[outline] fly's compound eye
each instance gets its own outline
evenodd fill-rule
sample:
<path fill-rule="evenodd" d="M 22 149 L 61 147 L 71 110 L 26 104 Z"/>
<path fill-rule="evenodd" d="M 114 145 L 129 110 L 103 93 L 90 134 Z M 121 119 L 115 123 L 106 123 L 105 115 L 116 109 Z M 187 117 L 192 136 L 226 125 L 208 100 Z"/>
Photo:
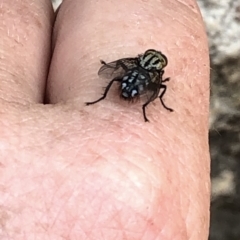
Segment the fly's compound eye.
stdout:
<path fill-rule="evenodd" d="M 168 63 L 167 57 L 166 59 L 166 56 L 161 53 L 160 52 L 161 56 L 159 56 L 159 58 L 161 62 L 161 69 L 158 70 L 162 70 L 165 66 L 166 67 Z"/>

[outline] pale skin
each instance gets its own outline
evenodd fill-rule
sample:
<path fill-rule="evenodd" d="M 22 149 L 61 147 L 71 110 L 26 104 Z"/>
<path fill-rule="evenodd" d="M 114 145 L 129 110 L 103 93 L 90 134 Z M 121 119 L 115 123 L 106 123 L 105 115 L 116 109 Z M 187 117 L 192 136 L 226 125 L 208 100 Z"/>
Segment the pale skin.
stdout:
<path fill-rule="evenodd" d="M 65 0 L 55 21 L 54 14 L 49 0 L 28 0 L 16 1 L 2 0 L 0 11 L 0 72 L 1 76 L 0 95 L 0 238 L 24 240 L 32 239 L 51 240 L 73 239 L 104 240 L 187 240 L 207 240 L 209 221 L 209 160 L 208 137 L 209 80 L 209 66 L 207 40 L 201 17 L 195 2 L 191 0 L 176 1 L 138 0 L 131 1 L 93 0 Z M 125 57 L 134 57 L 150 48 L 162 51 L 168 58 L 169 63 L 163 76 L 172 78 L 166 84 L 168 88 L 164 98 L 165 105 L 174 109 L 172 113 L 163 108 L 158 98 L 145 109 L 150 122 L 145 124 L 142 114 L 141 103 L 129 104 L 118 98 L 116 87 L 111 90 L 105 100 L 90 106 L 85 106 L 84 102 L 93 101 L 99 98 L 107 81 L 98 78 L 97 73 L 100 66 L 100 59 L 109 62 Z M 51 56 L 51 40 L 53 55 Z M 44 105 L 44 101 L 50 104 Z"/>

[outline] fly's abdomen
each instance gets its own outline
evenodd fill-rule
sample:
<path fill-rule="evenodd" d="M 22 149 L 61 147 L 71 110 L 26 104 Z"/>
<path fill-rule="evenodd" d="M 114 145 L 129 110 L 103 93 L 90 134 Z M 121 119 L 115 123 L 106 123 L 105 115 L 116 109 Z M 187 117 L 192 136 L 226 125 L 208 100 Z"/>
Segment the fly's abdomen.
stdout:
<path fill-rule="evenodd" d="M 137 96 L 142 94 L 142 93 L 146 87 L 149 81 L 147 76 L 139 71 L 138 69 L 134 69 L 130 71 L 123 77 L 123 79 L 121 85 L 121 96 L 125 99 L 131 99 Z"/>

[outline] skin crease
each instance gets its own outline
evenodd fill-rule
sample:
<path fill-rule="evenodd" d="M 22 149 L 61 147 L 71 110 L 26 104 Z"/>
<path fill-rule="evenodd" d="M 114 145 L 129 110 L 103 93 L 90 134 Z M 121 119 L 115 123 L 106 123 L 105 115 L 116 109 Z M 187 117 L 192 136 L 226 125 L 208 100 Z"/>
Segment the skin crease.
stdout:
<path fill-rule="evenodd" d="M 209 80 L 209 65 L 207 39 L 199 11 L 194 1 L 144 0 L 115 2 L 111 0 L 87 0 L 83 1 L 65 0 L 57 15 L 55 23 L 50 1 L 24 0 L 11 4 L 9 0 L 0 0 L 0 32 L 1 36 L 0 61 L 1 87 L 0 93 L 0 239 L 22 239 L 60 240 L 64 239 L 113 240 L 173 240 L 203 240 L 208 238 L 209 216 L 209 160 L 208 137 Z M 165 110 L 157 99 L 147 107 L 147 113 L 150 123 L 144 123 L 141 108 L 141 102 L 130 104 L 120 100 L 114 87 L 110 91 L 107 99 L 95 105 L 85 106 L 84 102 L 98 99 L 107 81 L 98 78 L 97 73 L 100 66 L 100 59 L 110 62 L 124 57 L 134 57 L 150 48 L 161 50 L 168 58 L 168 65 L 165 69 L 164 77 L 171 77 L 164 100 L 166 105 L 174 109 L 172 113 Z M 51 37 L 53 54 L 51 59 Z M 44 98 L 49 104 L 43 105 Z"/>

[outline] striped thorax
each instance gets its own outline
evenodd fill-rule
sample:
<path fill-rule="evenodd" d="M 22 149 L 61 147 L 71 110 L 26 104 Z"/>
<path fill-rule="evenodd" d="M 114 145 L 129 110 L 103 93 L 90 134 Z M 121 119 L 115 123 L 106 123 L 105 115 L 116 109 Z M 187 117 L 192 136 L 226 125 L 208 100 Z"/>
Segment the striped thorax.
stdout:
<path fill-rule="evenodd" d="M 151 49 L 149 50 L 147 50 L 144 54 L 139 56 L 140 61 L 139 63 L 141 67 L 149 71 L 159 71 L 163 69 L 167 64 L 167 60 L 166 56 L 161 53 L 161 52 Z"/>

